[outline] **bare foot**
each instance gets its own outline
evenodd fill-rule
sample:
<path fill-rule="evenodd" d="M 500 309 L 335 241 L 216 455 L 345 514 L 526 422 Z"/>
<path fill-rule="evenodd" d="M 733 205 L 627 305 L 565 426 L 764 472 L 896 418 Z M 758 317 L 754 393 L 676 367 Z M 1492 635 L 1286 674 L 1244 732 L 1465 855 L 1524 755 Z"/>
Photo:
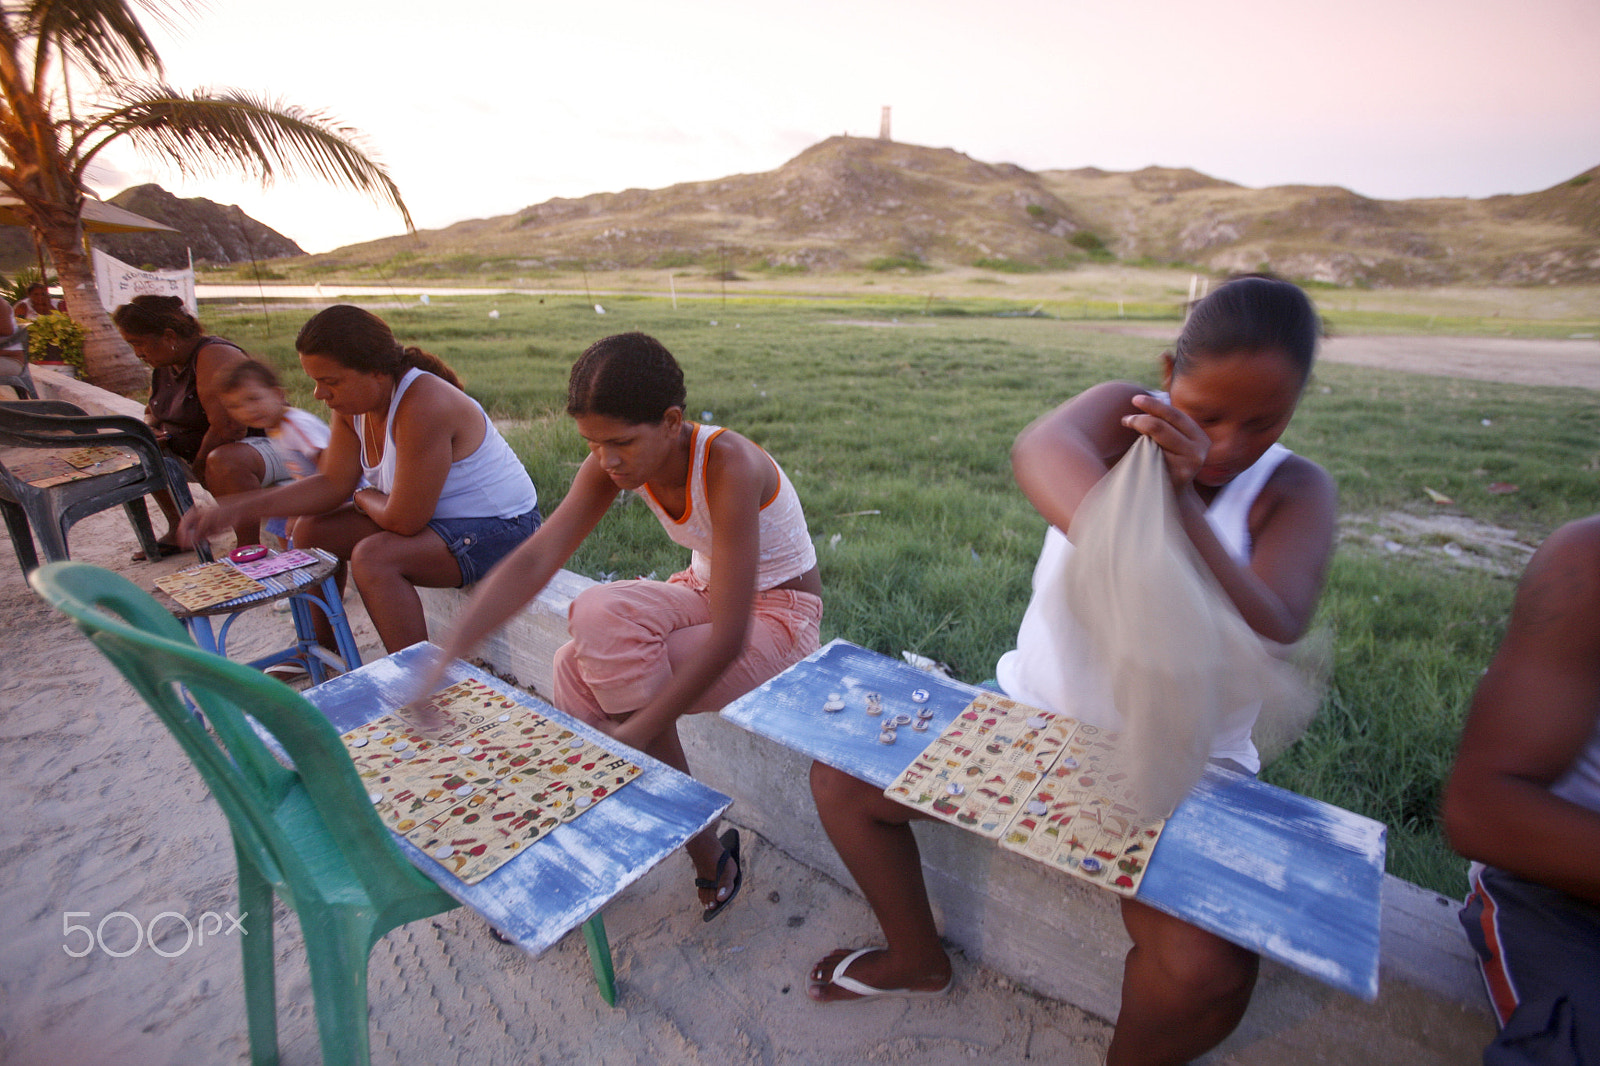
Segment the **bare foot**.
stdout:
<path fill-rule="evenodd" d="M 950 962 L 942 951 L 925 965 L 907 967 L 895 960 L 886 949 L 872 950 L 852 960 L 843 974 L 836 974 L 836 970 L 844 960 L 857 953 L 849 949 L 838 949 L 818 962 L 808 976 L 808 996 L 820 1002 L 839 1002 L 862 999 L 874 995 L 905 995 L 936 996 L 948 992 L 952 977 Z M 846 978 L 874 991 L 864 993 L 842 986 L 835 978 Z"/>

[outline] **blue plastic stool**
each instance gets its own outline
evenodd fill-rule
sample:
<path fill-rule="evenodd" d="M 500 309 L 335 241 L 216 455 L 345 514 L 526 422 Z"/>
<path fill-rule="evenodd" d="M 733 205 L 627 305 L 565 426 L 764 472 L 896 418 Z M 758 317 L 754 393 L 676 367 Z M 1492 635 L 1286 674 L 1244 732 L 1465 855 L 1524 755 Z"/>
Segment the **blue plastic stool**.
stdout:
<path fill-rule="evenodd" d="M 329 552 L 316 548 L 304 550 L 317 557 L 318 563 L 261 579 L 267 590 L 197 610 L 186 608 L 160 593 L 158 597 L 187 628 L 199 648 L 225 657 L 229 630 L 236 619 L 248 610 L 288 598 L 296 637 L 295 643 L 247 663 L 259 671 L 295 658 L 306 663 L 313 683 L 318 685 L 328 678 L 328 667 L 345 673 L 360 666 L 362 662 L 334 576 L 339 560 Z M 311 606 L 320 607 L 332 626 L 337 648 L 337 656 L 320 645 L 316 638 Z M 226 615 L 220 627 L 213 633 L 211 618 Z"/>

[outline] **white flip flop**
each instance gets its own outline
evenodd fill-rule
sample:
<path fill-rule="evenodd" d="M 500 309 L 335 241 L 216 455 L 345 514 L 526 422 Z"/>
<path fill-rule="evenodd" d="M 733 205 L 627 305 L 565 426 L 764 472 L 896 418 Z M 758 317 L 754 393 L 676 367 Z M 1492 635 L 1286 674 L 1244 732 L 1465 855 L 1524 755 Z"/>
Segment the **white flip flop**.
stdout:
<path fill-rule="evenodd" d="M 845 972 L 852 963 L 863 956 L 882 949 L 869 947 L 856 950 L 843 958 L 824 981 L 817 983 L 819 987 L 831 984 L 850 992 L 861 998 L 888 997 L 929 998 L 945 996 L 953 985 L 953 974 L 943 987 L 936 990 L 900 989 L 883 989 L 868 985 L 861 981 L 847 976 Z"/>

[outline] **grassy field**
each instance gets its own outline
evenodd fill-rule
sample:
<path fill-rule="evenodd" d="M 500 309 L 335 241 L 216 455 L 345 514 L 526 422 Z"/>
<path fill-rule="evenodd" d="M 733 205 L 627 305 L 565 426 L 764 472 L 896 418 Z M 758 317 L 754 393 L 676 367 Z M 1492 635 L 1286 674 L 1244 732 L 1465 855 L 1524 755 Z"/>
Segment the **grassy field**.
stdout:
<path fill-rule="evenodd" d="M 824 638 L 842 637 L 892 655 L 908 649 L 945 662 L 966 681 L 987 678 L 1016 633 L 1044 526 L 1011 481 L 1007 451 L 1017 432 L 1035 416 L 1094 382 L 1117 376 L 1154 385 L 1159 341 L 1083 328 L 1082 317 L 1000 317 L 999 312 L 1032 309 L 980 294 L 966 300 L 881 292 L 862 299 L 730 298 L 726 303 L 609 295 L 602 318 L 583 295 L 437 299 L 432 306 L 375 306 L 401 338 L 445 357 L 498 419 L 535 479 L 549 514 L 586 451 L 562 410 L 567 369 L 583 347 L 604 334 L 639 328 L 662 339 L 686 367 L 690 415 L 736 428 L 767 447 L 786 467 L 801 494 L 818 548 L 826 594 Z M 1503 627 L 1517 568 L 1482 553 L 1470 530 L 1500 526 L 1531 546 L 1563 521 L 1595 510 L 1600 420 L 1593 392 L 1466 382 L 1327 364 L 1320 367 L 1284 443 L 1326 465 L 1339 482 L 1346 526 L 1319 618 L 1336 639 L 1335 672 L 1322 711 L 1306 737 L 1263 775 L 1270 781 L 1375 817 L 1390 826 L 1390 872 L 1454 896 L 1464 892 L 1463 863 L 1444 846 L 1435 812 L 1464 708 Z M 571 564 L 590 576 L 668 574 L 685 561 L 641 504 L 620 504 Z M 282 365 L 301 405 L 317 411 L 291 349 L 305 310 L 241 306 L 203 308 L 207 327 Z M 1339 291 L 1322 300 L 1336 329 L 1348 314 L 1362 330 L 1384 328 L 1379 309 L 1341 310 L 1355 297 Z M 1407 518 L 1426 523 L 1444 512 L 1458 520 L 1445 532 L 1402 533 Z M 1175 330 L 1172 302 L 1153 297 L 1140 314 Z M 1399 329 L 1427 310 L 1396 301 L 1387 311 Z M 1494 329 L 1539 329 L 1539 322 L 1503 319 Z M 1431 503 L 1423 486 L 1454 498 L 1449 508 Z M 1496 481 L 1519 486 L 1512 495 L 1489 492 Z"/>

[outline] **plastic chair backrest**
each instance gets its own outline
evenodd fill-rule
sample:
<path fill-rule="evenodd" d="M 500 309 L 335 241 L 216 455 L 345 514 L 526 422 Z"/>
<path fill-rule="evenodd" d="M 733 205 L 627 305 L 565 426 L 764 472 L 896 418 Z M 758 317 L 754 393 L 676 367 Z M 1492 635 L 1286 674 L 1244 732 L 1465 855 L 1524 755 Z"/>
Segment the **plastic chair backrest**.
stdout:
<path fill-rule="evenodd" d="M 180 624 L 148 594 L 119 575 L 88 564 L 67 561 L 48 564 L 33 572 L 29 581 L 44 599 L 71 618 L 157 713 L 193 761 L 227 815 L 242 849 L 289 903 L 362 891 L 379 913 L 434 886 L 404 857 L 379 819 L 340 738 L 326 718 L 294 690 L 245 666 L 198 649 Z M 246 719 L 246 712 L 279 742 L 294 764 L 290 769 L 275 758 Z M 179 684 L 204 715 L 220 745 L 184 701 Z M 293 831 L 285 832 L 284 820 L 293 816 Z M 314 876 L 306 857 L 313 856 L 318 873 Z"/>
<path fill-rule="evenodd" d="M 45 538 L 46 557 L 64 558 L 68 526 L 90 514 L 161 489 L 169 492 L 181 514 L 193 506 L 184 471 L 175 458 L 165 454 L 150 428 L 138 419 L 120 415 L 91 415 L 63 400 L 0 400 L 0 447 L 63 449 L 107 445 L 131 449 L 139 459 L 139 470 L 119 473 L 109 485 L 104 478 L 93 477 L 45 488 L 28 485 L 0 462 L 0 498 L 16 501 L 38 535 Z M 147 555 L 156 539 L 141 504 L 137 512 L 129 510 Z M 31 543 L 25 552 L 18 542 L 18 552 L 25 569 L 33 564 Z M 8 512 L 7 521 L 15 541 L 18 536 L 20 521 Z M 213 556 L 204 541 L 196 549 L 201 560 L 209 562 Z"/>

